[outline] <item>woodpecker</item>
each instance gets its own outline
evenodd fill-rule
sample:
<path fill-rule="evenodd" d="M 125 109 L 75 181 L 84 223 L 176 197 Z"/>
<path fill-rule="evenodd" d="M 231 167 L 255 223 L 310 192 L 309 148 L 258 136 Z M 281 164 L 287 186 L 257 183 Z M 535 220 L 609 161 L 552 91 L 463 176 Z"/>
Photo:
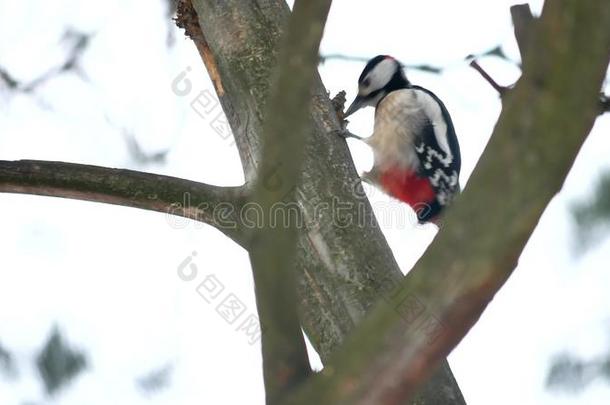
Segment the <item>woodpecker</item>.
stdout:
<path fill-rule="evenodd" d="M 460 192 L 459 177 L 461 162 L 460 149 L 452 120 L 443 102 L 430 90 L 411 84 L 407 78 L 400 63 L 393 57 L 380 54 L 367 63 L 358 80 L 358 94 L 345 113 L 344 118 L 364 107 L 375 106 L 374 130 L 371 137 L 362 138 L 346 130 L 341 132 L 343 136 L 356 138 L 365 142 L 372 148 L 374 156 L 374 165 L 370 171 L 362 174 L 363 180 L 375 185 L 391 196 L 410 205 L 416 213 L 420 223 L 436 222 L 443 209 L 450 204 L 456 194 Z"/>

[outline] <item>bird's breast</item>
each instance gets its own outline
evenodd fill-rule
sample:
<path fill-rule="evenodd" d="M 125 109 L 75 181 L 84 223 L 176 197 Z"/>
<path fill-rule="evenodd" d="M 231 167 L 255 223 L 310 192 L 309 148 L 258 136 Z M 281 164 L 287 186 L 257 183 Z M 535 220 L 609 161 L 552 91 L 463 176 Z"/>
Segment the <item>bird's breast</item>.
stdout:
<path fill-rule="evenodd" d="M 376 109 L 373 135 L 366 140 L 373 150 L 375 159 L 375 166 L 383 170 L 388 168 L 397 166 L 406 169 L 417 169 L 419 162 L 413 144 L 417 132 L 424 123 L 425 116 L 421 114 L 421 109 L 418 105 L 416 95 L 411 91 L 406 89 L 392 92 L 382 99 Z"/>

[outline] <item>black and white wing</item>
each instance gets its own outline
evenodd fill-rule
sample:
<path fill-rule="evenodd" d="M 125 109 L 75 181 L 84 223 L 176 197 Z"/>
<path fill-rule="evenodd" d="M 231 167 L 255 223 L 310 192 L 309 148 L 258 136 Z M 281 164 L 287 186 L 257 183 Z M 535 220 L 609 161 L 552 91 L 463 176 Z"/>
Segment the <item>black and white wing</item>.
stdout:
<path fill-rule="evenodd" d="M 458 141 L 450 115 L 441 100 L 433 92 L 418 86 L 413 86 L 411 90 L 415 92 L 419 104 L 426 118 L 418 137 L 414 141 L 414 147 L 420 163 L 420 172 L 428 178 L 436 194 L 437 201 L 441 208 L 449 204 L 454 196 L 460 191 L 459 176 L 461 165 L 461 156 Z"/>

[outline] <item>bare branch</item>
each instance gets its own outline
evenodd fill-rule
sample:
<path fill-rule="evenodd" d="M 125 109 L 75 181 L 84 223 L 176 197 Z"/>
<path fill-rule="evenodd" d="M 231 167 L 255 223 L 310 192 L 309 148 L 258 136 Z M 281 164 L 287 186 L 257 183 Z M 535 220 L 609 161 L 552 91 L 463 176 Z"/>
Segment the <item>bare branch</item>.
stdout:
<path fill-rule="evenodd" d="M 524 246 L 549 202 L 559 190 L 582 144 L 593 126 L 599 111 L 599 90 L 610 61 L 610 2 L 547 2 L 530 46 L 533 51 L 528 53 L 523 76 L 507 99 L 492 138 L 465 190 L 446 217 L 443 229 L 426 253 L 395 291 L 367 317 L 339 350 L 324 370 L 286 404 L 358 405 L 371 404 L 401 404 L 431 372 L 436 364 L 450 352 L 472 326 L 512 272 Z"/>
<path fill-rule="evenodd" d="M 262 159 L 253 193 L 253 202 L 262 208 L 262 212 L 268 214 L 263 227 L 255 233 L 250 254 L 254 275 L 257 305 L 261 324 L 265 330 L 262 337 L 263 361 L 267 404 L 275 404 L 292 389 L 307 378 L 311 372 L 298 314 L 295 274 L 295 257 L 297 240 L 297 222 L 289 217 L 288 224 L 271 224 L 273 206 L 286 200 L 291 205 L 296 206 L 295 199 L 296 189 L 300 182 L 307 132 L 310 128 L 311 87 L 314 81 L 318 58 L 318 49 L 332 0 L 296 0 L 281 46 L 275 83 L 272 87 L 263 128 L 263 144 Z"/>
<path fill-rule="evenodd" d="M 246 200 L 245 189 L 241 187 L 219 187 L 172 177 L 121 169 L 114 169 L 96 166 L 59 162 L 22 160 L 20 161 L 0 161 L 0 192 L 39 195 L 74 199 L 118 205 L 155 211 L 185 217 L 212 225 L 242 246 L 246 244 L 245 232 L 241 220 L 240 211 Z"/>

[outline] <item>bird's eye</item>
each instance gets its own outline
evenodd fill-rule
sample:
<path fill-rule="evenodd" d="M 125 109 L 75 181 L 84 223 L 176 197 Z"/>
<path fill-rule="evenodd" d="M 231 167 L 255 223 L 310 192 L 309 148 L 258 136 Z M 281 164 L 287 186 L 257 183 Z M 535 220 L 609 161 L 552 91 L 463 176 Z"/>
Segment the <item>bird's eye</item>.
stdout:
<path fill-rule="evenodd" d="M 365 87 L 369 87 L 370 83 L 370 79 L 368 78 L 367 78 L 363 80 L 362 85 Z"/>

